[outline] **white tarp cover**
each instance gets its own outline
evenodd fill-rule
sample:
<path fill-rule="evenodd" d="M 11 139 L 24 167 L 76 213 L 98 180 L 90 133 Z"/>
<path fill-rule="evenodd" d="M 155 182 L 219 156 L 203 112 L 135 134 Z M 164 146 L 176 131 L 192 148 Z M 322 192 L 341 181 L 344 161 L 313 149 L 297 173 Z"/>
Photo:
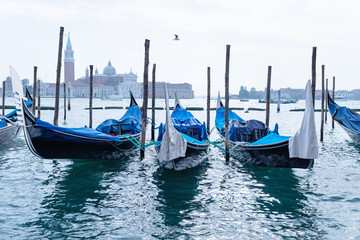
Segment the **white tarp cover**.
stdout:
<path fill-rule="evenodd" d="M 166 85 L 165 86 L 165 93 L 166 115 L 166 127 L 164 135 L 161 143 L 160 150 L 158 156 L 160 161 L 171 161 L 177 158 L 181 157 L 185 157 L 185 155 L 187 147 L 187 142 L 175 128 L 172 123 L 171 118 L 170 120 L 169 106 L 168 93 Z"/>
<path fill-rule="evenodd" d="M 305 91 L 305 111 L 303 117 L 302 123 L 300 128 L 294 136 L 289 139 L 289 158 L 296 158 L 313 159 L 318 158 L 318 143 L 317 139 L 315 122 L 314 111 L 312 96 L 311 81 L 310 83 L 310 79 L 307 83 Z"/>

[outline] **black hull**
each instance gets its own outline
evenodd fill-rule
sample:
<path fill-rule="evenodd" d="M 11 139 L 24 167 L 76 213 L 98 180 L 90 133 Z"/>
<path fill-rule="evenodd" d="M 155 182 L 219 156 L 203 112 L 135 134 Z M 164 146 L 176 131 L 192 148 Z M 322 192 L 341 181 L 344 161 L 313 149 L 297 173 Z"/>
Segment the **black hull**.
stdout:
<path fill-rule="evenodd" d="M 278 143 L 254 146 L 248 145 L 240 145 L 234 146 L 237 144 L 234 142 L 230 142 L 230 149 L 233 149 L 232 156 L 246 162 L 256 166 L 270 167 L 293 168 L 302 168 L 304 169 L 312 167 L 314 163 L 314 159 L 290 158 L 289 155 L 288 144 L 288 140 Z"/>
<path fill-rule="evenodd" d="M 230 151 L 231 156 L 240 160 L 241 161 L 251 164 L 255 166 L 269 167 L 290 168 L 300 168 L 304 169 L 311 168 L 314 163 L 314 159 L 291 158 L 289 157 L 288 140 L 276 143 L 260 145 L 249 145 L 246 143 L 242 144 L 236 143 L 238 142 L 229 141 L 229 145 Z M 217 130 L 224 140 L 224 138 L 218 128 Z"/>
<path fill-rule="evenodd" d="M 21 128 L 19 124 L 12 124 L 8 123 L 8 125 L 2 128 L 0 128 L 0 145 L 5 144 L 11 141 L 16 138 L 21 131 Z"/>
<path fill-rule="evenodd" d="M 135 148 L 134 144 L 126 138 L 119 142 L 93 138 L 88 138 L 81 136 L 73 135 L 40 127 L 35 124 L 36 119 L 29 111 L 23 103 L 24 123 L 24 133 L 27 144 L 33 154 L 39 157 L 47 159 L 117 159 L 122 157 L 130 150 Z M 138 140 L 140 137 L 140 133 L 134 136 Z"/>
<path fill-rule="evenodd" d="M 209 146 L 208 144 L 204 145 L 195 144 L 188 142 L 187 143 L 186 156 L 184 157 L 187 157 L 192 156 L 197 154 L 201 154 L 206 151 L 207 151 Z"/>

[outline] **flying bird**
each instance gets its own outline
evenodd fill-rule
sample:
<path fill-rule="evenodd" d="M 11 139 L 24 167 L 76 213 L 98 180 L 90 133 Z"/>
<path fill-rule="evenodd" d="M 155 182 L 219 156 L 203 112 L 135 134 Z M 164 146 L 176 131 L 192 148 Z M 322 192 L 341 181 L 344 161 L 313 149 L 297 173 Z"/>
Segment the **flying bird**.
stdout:
<path fill-rule="evenodd" d="M 177 34 L 174 34 L 175 38 L 172 40 L 180 40 Z"/>

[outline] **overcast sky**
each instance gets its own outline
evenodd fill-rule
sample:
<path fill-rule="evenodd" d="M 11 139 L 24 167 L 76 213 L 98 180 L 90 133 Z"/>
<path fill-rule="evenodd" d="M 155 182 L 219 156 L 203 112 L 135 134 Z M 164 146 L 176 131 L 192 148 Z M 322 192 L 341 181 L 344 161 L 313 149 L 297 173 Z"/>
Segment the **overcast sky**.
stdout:
<path fill-rule="evenodd" d="M 70 31 L 75 60 L 75 79 L 84 76 L 86 67 L 92 63 L 101 73 L 110 59 L 118 74 L 132 71 L 137 74 L 139 82 L 143 80 L 145 39 L 150 39 L 150 53 L 149 80 L 151 80 L 152 65 L 156 63 L 156 80 L 177 83 L 187 82 L 192 84 L 195 95 L 206 95 L 207 67 L 211 67 L 212 94 L 216 94 L 219 89 L 224 96 L 225 61 L 226 45 L 231 45 L 230 62 L 230 93 L 238 93 L 241 85 L 263 91 L 266 85 L 268 65 L 272 65 L 272 89 L 287 88 L 304 88 L 307 80 L 311 78 L 311 63 L 312 47 L 317 45 L 317 88 L 321 89 L 321 65 L 325 64 L 325 77 L 329 79 L 329 87 L 332 88 L 332 77 L 336 76 L 336 89 L 360 89 L 359 73 L 360 67 L 360 34 L 359 27 L 360 19 L 359 8 L 360 4 L 356 1 L 310 0 L 248 0 L 183 0 L 179 1 L 159 0 L 86 0 L 82 1 L 72 0 L 0 0 L 0 27 L 1 31 L 0 72 L 0 80 L 4 80 L 9 74 L 9 65 L 13 66 L 22 78 L 33 79 L 33 66 L 38 66 L 38 77 L 47 82 L 55 82 L 59 34 L 60 25 L 65 28 L 64 47 L 66 46 L 67 35 Z M 178 34 L 181 41 L 173 41 L 174 34 Z"/>

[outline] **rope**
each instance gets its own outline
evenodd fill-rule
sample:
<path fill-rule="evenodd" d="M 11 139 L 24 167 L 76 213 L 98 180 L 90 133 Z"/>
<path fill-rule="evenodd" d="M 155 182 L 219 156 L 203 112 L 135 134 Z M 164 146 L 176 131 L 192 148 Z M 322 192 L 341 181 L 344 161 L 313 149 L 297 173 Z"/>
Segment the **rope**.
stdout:
<path fill-rule="evenodd" d="M 220 146 L 216 143 L 209 140 L 202 140 L 205 142 L 209 143 L 218 148 L 226 153 L 227 152 L 224 148 Z"/>
<path fill-rule="evenodd" d="M 147 123 L 149 123 L 154 126 L 157 126 L 154 124 L 152 124 L 152 120 L 153 122 L 152 118 L 148 117 L 146 118 L 151 121 L 147 121 Z"/>
<path fill-rule="evenodd" d="M 218 145 L 217 144 L 217 143 L 221 143 L 222 141 L 213 142 L 209 140 L 202 140 L 209 143 L 223 151 L 223 152 L 228 153 L 229 153 L 229 156 L 232 156 L 233 151 L 240 145 L 241 145 L 245 144 L 241 142 L 236 144 L 236 145 L 229 150 L 229 152 L 225 149 L 222 147 Z"/>
<path fill-rule="evenodd" d="M 160 141 L 154 141 L 156 142 L 152 142 L 150 143 L 145 145 L 144 148 L 148 147 L 155 144 L 162 142 Z"/>
<path fill-rule="evenodd" d="M 216 127 L 215 125 L 209 132 L 208 130 L 208 134 L 211 135 L 211 134 L 214 130 Z"/>
<path fill-rule="evenodd" d="M 23 127 L 29 128 L 30 127 L 36 127 L 38 125 L 34 124 L 32 125 L 28 125 Z"/>
<path fill-rule="evenodd" d="M 135 139 L 132 135 L 117 135 L 117 137 L 122 137 L 126 138 L 131 142 L 138 148 L 144 151 L 145 151 L 145 148 L 141 147 L 141 144 L 137 141 L 139 140 Z"/>
<path fill-rule="evenodd" d="M 235 149 L 237 147 L 240 145 L 244 145 L 244 142 L 240 142 L 238 143 L 233 147 L 229 150 L 230 155 L 231 157 L 232 153 Z"/>
<path fill-rule="evenodd" d="M 138 148 L 144 151 L 146 150 L 144 149 L 155 144 L 159 143 L 161 141 L 157 141 L 153 142 L 147 144 L 142 147 L 141 146 L 141 145 L 137 139 L 132 135 L 117 135 L 117 137 L 122 137 L 126 138 L 130 141 Z"/>
<path fill-rule="evenodd" d="M 153 118 L 147 117 L 147 119 L 151 120 L 151 121 L 147 121 L 147 123 L 151 124 L 154 128 L 151 129 L 154 130 L 155 130 L 159 128 L 159 125 L 157 128 L 155 123 L 154 125 L 152 122 L 152 119 Z"/>

